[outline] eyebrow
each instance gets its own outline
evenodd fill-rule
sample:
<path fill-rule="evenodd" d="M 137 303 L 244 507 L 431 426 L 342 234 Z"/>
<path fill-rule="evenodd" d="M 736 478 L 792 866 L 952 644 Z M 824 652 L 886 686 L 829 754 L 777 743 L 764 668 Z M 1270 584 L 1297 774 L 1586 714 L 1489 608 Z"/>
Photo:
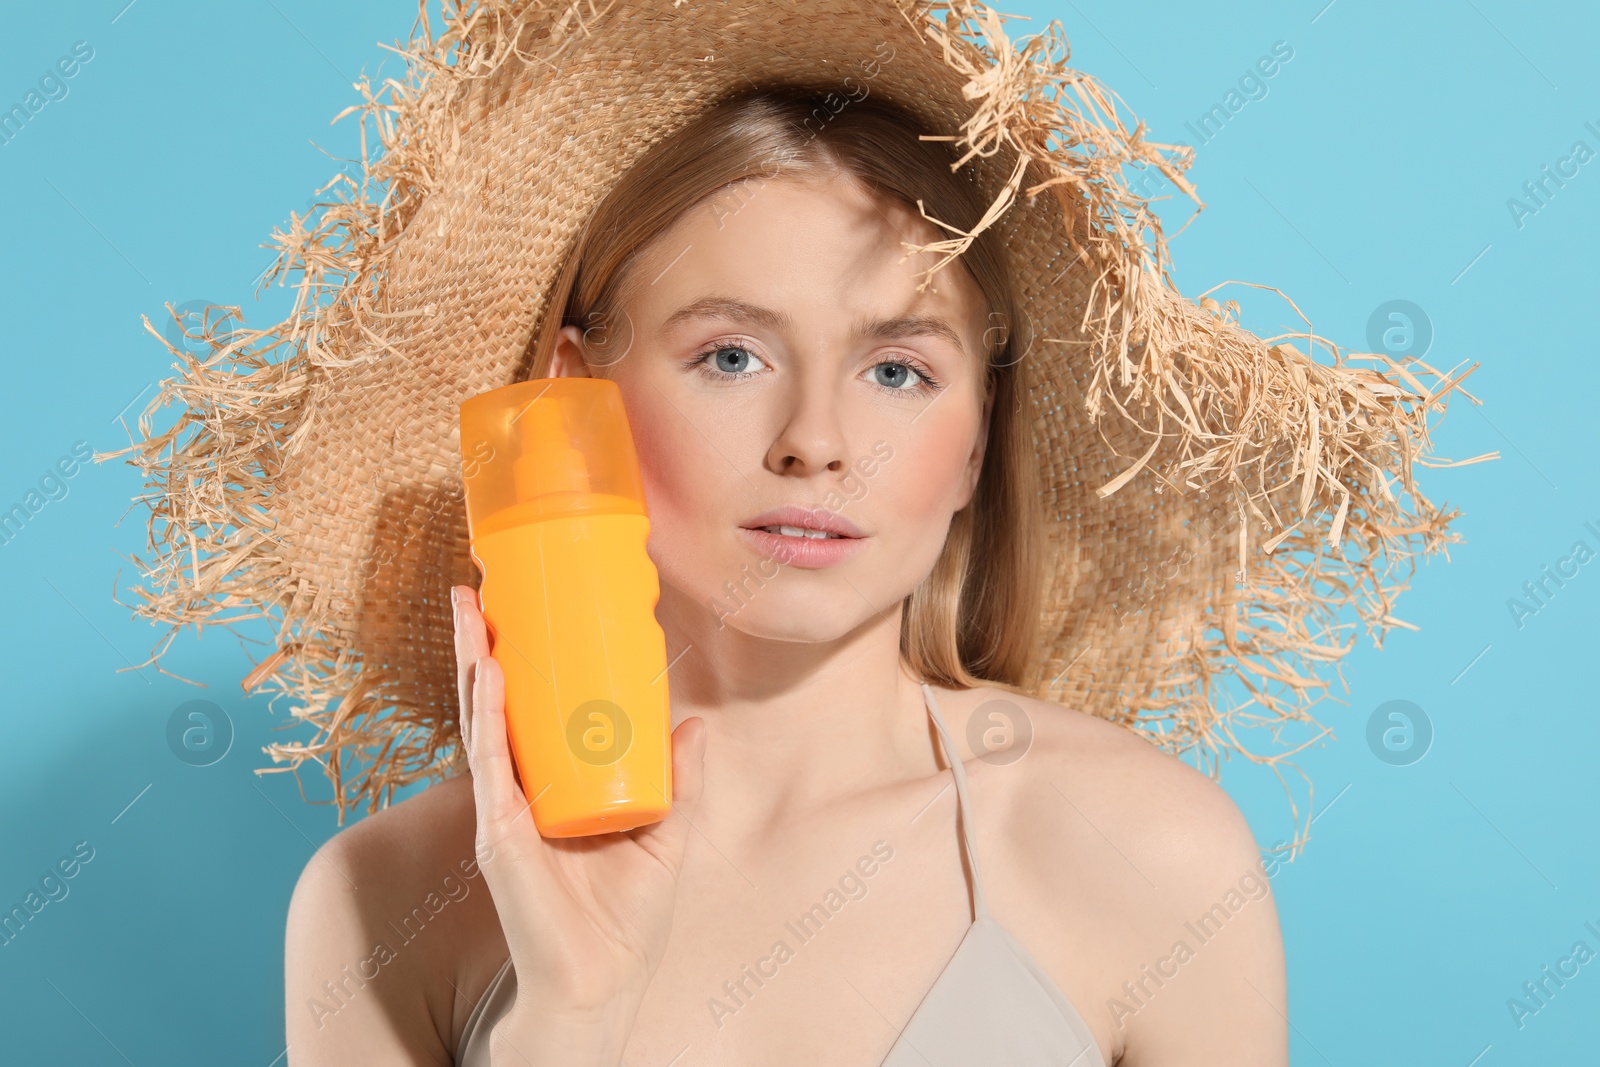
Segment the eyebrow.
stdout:
<path fill-rule="evenodd" d="M 777 331 L 792 331 L 794 322 L 787 313 L 728 297 L 708 296 L 695 300 L 671 313 L 662 326 L 668 328 L 693 318 L 721 317 Z M 966 348 L 959 333 L 946 320 L 930 315 L 910 315 L 890 318 L 858 319 L 853 325 L 854 336 L 879 340 L 891 340 L 922 336 L 942 338 L 964 353 Z"/>

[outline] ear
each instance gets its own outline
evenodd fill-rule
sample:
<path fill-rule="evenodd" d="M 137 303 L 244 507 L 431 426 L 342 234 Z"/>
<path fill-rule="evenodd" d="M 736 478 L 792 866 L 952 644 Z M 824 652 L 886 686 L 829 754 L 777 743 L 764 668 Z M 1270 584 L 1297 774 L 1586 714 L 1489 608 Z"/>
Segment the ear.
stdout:
<path fill-rule="evenodd" d="M 965 469 L 965 488 L 956 510 L 958 511 L 970 504 L 980 477 L 989 436 L 991 417 L 996 390 L 991 389 L 989 397 L 985 400 L 974 447 Z"/>
<path fill-rule="evenodd" d="M 554 348 L 548 373 L 548 377 L 591 377 L 589 370 L 583 354 L 583 333 L 578 327 L 571 325 L 561 327 Z"/>

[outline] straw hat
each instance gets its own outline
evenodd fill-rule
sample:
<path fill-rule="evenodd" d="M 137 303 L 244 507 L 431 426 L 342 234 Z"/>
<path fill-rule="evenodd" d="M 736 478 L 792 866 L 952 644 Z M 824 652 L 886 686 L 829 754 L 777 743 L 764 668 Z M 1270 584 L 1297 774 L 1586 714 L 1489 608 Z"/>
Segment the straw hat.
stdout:
<path fill-rule="evenodd" d="M 1412 482 L 1412 462 L 1426 463 L 1428 416 L 1462 380 L 1415 361 L 1345 353 L 1311 331 L 1263 340 L 1239 326 L 1236 303 L 1182 298 L 1169 281 L 1166 243 L 1150 207 L 1123 182 L 1124 167 L 1156 167 L 1185 194 L 1189 149 L 1151 142 L 1113 93 L 1070 67 L 1059 25 L 1013 42 L 999 15 L 981 3 L 896 0 L 581 0 L 575 3 L 448 0 L 438 35 L 422 9 L 403 80 L 357 84 L 366 152 L 357 179 L 336 178 L 319 209 L 271 235 L 280 257 L 266 280 L 295 279 L 294 311 L 267 328 L 247 327 L 240 309 L 214 307 L 183 327 L 204 351 L 168 346 L 178 371 L 144 413 L 128 453 L 147 478 L 152 556 L 141 561 L 140 616 L 178 628 L 264 617 L 277 623 L 277 643 L 243 685 L 280 694 L 307 736 L 263 749 L 287 771 L 315 759 L 332 779 L 338 807 L 387 804 L 395 787 L 460 771 L 449 585 L 475 582 L 461 493 L 457 408 L 466 397 L 519 379 L 550 289 L 585 218 L 633 159 L 716 101 L 753 83 L 870 87 L 952 141 L 992 205 L 983 222 L 1005 233 L 1029 329 L 1032 415 L 1050 537 L 1041 587 L 1047 592 L 1029 692 L 1133 727 L 1173 754 L 1195 750 L 1212 774 L 1230 751 L 1273 762 L 1293 750 L 1253 754 L 1233 730 L 1251 722 L 1317 724 L 1307 710 L 1326 695 L 1325 669 L 1351 648 L 1334 620 L 1350 604 L 1380 644 L 1415 560 L 1461 538 Z M 959 232 L 929 248 L 955 257 L 972 238 Z M 1229 675 L 1249 699 L 1231 704 Z"/>

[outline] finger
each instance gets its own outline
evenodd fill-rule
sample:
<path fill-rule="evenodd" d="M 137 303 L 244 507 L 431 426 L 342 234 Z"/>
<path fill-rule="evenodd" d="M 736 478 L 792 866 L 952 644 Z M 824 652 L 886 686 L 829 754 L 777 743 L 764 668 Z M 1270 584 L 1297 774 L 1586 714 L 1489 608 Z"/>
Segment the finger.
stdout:
<path fill-rule="evenodd" d="M 546 848 L 530 813 L 522 789 L 516 782 L 505 725 L 503 672 L 492 656 L 484 655 L 471 668 L 471 699 L 474 719 L 469 749 L 477 823 L 475 854 L 514 956 L 526 951 L 517 947 L 536 945 L 545 931 L 570 921 L 570 916 L 558 920 L 546 905 L 560 897 L 551 891 Z"/>
<path fill-rule="evenodd" d="M 635 840 L 675 872 L 679 870 L 694 815 L 703 794 L 704 758 L 708 732 L 704 720 L 697 716 L 683 721 L 672 734 L 673 794 L 672 807 L 665 819 L 635 832 Z"/>
<path fill-rule="evenodd" d="M 469 749 L 479 827 L 493 845 L 509 834 L 512 822 L 527 812 L 527 802 L 515 777 L 506 729 L 504 711 L 504 676 L 499 664 L 492 656 L 484 655 L 473 665 L 471 698 L 474 719 Z"/>
<path fill-rule="evenodd" d="M 477 593 L 469 586 L 454 586 L 451 591 L 455 632 L 455 645 L 458 679 L 458 697 L 463 745 L 466 746 L 472 725 L 471 668 L 478 659 L 490 652 L 485 625 L 477 605 Z"/>
<path fill-rule="evenodd" d="M 708 730 L 703 719 L 696 716 L 685 720 L 674 732 L 673 762 L 674 774 L 673 804 L 675 808 L 685 808 L 691 817 L 697 808 L 703 792 L 704 759 Z"/>

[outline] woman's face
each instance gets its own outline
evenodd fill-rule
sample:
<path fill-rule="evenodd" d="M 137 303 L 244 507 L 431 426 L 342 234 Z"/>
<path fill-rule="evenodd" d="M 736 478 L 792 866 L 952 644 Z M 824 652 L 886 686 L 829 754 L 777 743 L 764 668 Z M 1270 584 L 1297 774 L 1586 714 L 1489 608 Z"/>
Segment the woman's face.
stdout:
<path fill-rule="evenodd" d="M 958 261 L 942 268 L 925 292 L 916 292 L 917 274 L 937 258 L 926 252 L 903 260 L 902 239 L 923 243 L 942 236 L 913 212 L 873 198 L 853 180 L 843 177 L 756 181 L 725 191 L 688 213 L 637 258 L 625 283 L 619 314 L 603 339 L 590 328 L 589 371 L 618 383 L 637 445 L 651 522 L 650 553 L 661 575 L 662 617 L 780 640 L 814 642 L 838 639 L 877 617 L 896 620 L 900 602 L 931 572 L 953 515 L 970 501 L 981 464 L 988 414 L 980 400 L 985 318 L 982 293 Z M 576 373 L 582 331 L 566 327 L 550 373 Z M 798 535 L 800 527 L 850 536 L 819 539 Z"/>

